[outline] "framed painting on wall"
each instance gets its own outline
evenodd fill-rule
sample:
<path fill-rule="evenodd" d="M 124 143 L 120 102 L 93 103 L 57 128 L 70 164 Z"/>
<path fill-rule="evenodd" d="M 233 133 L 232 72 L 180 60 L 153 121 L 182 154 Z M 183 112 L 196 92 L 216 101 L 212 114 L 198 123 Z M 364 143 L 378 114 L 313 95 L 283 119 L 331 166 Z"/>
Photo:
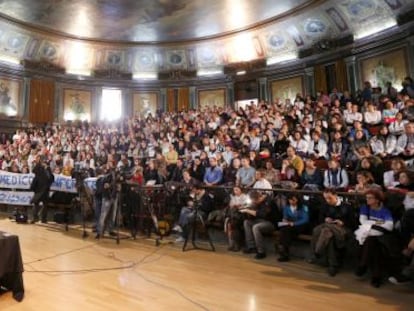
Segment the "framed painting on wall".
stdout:
<path fill-rule="evenodd" d="M 203 111 L 207 110 L 209 108 L 224 108 L 226 105 L 226 89 L 222 88 L 224 89 L 203 90 L 199 90 L 198 93 L 198 108 Z"/>
<path fill-rule="evenodd" d="M 362 82 L 369 81 L 372 87 L 381 87 L 384 91 L 387 82 L 391 82 L 394 87 L 398 90 L 400 90 L 402 81 L 408 74 L 407 70 L 408 66 L 406 53 L 405 49 L 399 49 L 393 51 L 387 52 L 376 56 L 363 59 L 360 62 Z"/>
<path fill-rule="evenodd" d="M 69 120 L 76 121 L 74 120 L 86 121 L 90 121 L 91 119 L 92 96 L 92 92 L 90 91 L 79 89 L 64 89 L 63 101 L 64 105 L 63 109 L 64 117 L 64 121 Z"/>
<path fill-rule="evenodd" d="M 0 76 L 0 116 L 11 117 L 15 117 L 19 115 L 21 82 L 20 80 L 11 79 Z"/>
<path fill-rule="evenodd" d="M 158 93 L 156 92 L 137 92 L 133 93 L 133 112 L 135 117 L 145 117 L 149 115 L 151 113 L 152 117 L 156 115 L 158 99 Z"/>
<path fill-rule="evenodd" d="M 284 103 L 286 99 L 290 99 L 291 103 L 293 103 L 298 93 L 302 94 L 304 93 L 303 86 L 303 79 L 301 75 L 296 77 L 288 78 L 287 79 L 275 80 L 271 82 L 271 93 L 273 101 L 277 99 Z"/>

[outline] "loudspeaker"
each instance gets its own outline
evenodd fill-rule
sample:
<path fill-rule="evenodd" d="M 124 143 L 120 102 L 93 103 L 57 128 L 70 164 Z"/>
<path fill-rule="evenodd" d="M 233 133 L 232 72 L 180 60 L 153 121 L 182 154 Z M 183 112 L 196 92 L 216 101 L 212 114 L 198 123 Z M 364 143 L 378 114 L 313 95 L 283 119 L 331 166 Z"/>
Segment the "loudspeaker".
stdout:
<path fill-rule="evenodd" d="M 15 217 L 16 223 L 22 223 L 20 224 L 26 223 L 28 222 L 28 218 L 27 214 L 19 212 L 16 212 Z"/>

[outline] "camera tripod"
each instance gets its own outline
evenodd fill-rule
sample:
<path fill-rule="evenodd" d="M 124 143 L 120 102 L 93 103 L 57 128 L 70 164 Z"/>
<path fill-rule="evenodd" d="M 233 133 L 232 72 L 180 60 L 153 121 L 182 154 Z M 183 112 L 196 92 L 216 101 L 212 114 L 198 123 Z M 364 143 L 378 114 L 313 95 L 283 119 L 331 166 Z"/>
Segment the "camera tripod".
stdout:
<path fill-rule="evenodd" d="M 82 220 L 82 238 L 84 239 L 88 237 L 88 234 L 86 230 L 86 209 L 85 205 L 83 201 L 83 191 L 85 191 L 85 189 L 84 180 L 78 177 L 76 180 L 77 196 L 73 199 L 79 204 Z M 69 216 L 65 214 L 66 229 L 67 227 L 68 229 Z"/>
<path fill-rule="evenodd" d="M 186 235 L 184 243 L 182 249 L 183 252 L 187 250 L 198 250 L 215 251 L 215 248 L 210 235 L 208 226 L 206 224 L 203 218 L 203 216 L 200 212 L 198 207 L 194 207 L 194 210 L 193 219 L 190 220 L 188 234 Z M 204 232 L 207 236 L 208 241 L 210 246 L 210 249 L 199 247 L 196 243 L 196 236 L 197 230 L 200 234 L 200 230 L 196 227 L 201 224 L 202 229 L 201 231 Z M 188 242 L 190 238 L 191 236 L 191 243 L 193 247 L 191 249 L 187 249 Z"/>
<path fill-rule="evenodd" d="M 120 184 L 115 184 L 116 189 L 114 199 L 112 203 L 112 206 L 109 213 L 108 213 L 107 217 L 111 217 L 115 227 L 115 235 L 112 234 L 108 237 L 102 235 L 102 237 L 102 238 L 106 238 L 113 239 L 115 240 L 117 244 L 120 244 L 120 240 L 123 239 L 127 239 L 130 237 L 126 236 L 121 236 L 120 232 L 121 220 L 122 195 L 121 186 Z M 102 233 L 103 234 L 104 230 L 104 228 L 102 228 Z"/>

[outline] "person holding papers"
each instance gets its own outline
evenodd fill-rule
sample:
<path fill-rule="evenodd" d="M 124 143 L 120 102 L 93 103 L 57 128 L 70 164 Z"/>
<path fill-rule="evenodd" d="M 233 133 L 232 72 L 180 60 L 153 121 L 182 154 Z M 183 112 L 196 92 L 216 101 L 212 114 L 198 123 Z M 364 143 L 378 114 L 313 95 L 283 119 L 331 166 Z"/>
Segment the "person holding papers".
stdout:
<path fill-rule="evenodd" d="M 278 249 L 279 255 L 278 262 L 285 262 L 290 260 L 289 253 L 289 249 L 293 239 L 299 234 L 303 232 L 306 228 L 309 221 L 309 214 L 308 207 L 300 202 L 298 194 L 292 194 L 288 196 L 288 203 L 283 209 L 283 220 L 278 223 L 279 231 L 279 238 Z"/>

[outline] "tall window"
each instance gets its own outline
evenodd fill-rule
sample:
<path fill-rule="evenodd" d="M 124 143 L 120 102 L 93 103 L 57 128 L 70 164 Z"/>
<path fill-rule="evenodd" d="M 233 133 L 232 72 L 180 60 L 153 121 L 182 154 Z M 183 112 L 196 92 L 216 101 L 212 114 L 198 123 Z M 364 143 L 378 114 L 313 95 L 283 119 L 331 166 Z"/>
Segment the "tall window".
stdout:
<path fill-rule="evenodd" d="M 122 114 L 122 94 L 121 90 L 117 89 L 103 89 L 102 94 L 102 101 L 101 108 L 100 119 L 103 120 L 113 121 L 121 118 Z"/>

